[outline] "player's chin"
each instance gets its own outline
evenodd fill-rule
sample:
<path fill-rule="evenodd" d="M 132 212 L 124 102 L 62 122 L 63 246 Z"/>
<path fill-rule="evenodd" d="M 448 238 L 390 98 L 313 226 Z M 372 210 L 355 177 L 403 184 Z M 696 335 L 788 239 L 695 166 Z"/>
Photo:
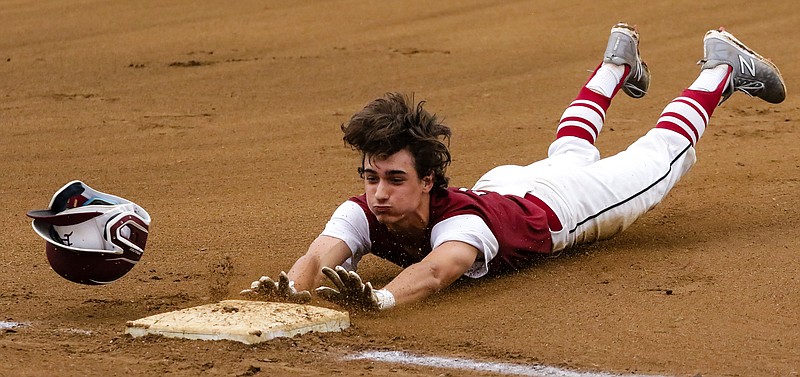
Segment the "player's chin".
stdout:
<path fill-rule="evenodd" d="M 377 213 L 373 212 L 379 222 L 385 225 L 392 225 L 396 223 L 399 219 L 399 217 L 388 212 L 384 212 L 378 211 Z"/>

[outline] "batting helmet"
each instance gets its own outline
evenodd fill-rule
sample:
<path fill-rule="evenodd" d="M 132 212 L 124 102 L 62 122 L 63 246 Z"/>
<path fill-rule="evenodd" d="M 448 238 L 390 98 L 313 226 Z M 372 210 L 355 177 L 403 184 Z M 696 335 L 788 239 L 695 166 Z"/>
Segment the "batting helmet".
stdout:
<path fill-rule="evenodd" d="M 76 180 L 67 184 L 57 191 L 50 202 L 48 209 L 28 211 L 27 215 L 33 219 L 32 224 L 34 231 L 46 241 L 46 253 L 49 264 L 56 273 L 69 280 L 81 284 L 94 285 L 107 284 L 125 275 L 141 258 L 145 248 L 151 218 L 143 208 L 126 199 L 94 190 L 82 182 Z"/>

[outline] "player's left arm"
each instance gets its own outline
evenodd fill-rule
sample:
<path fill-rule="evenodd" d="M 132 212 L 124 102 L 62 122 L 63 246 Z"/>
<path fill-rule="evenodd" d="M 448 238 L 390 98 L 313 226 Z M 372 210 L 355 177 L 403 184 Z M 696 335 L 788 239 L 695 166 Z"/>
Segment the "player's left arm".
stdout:
<path fill-rule="evenodd" d="M 419 301 L 449 286 L 464 274 L 472 266 L 479 254 L 479 249 L 466 243 L 458 241 L 447 241 L 438 246 L 421 261 L 406 268 L 394 279 L 384 287 L 394 296 L 397 305 L 407 304 Z"/>
<path fill-rule="evenodd" d="M 447 241 L 438 246 L 433 250 L 421 261 L 406 268 L 388 284 L 383 289 L 375 290 L 369 282 L 364 283 L 359 275 L 353 271 L 348 271 L 338 265 L 335 269 L 326 267 L 321 271 L 332 281 L 335 288 L 325 287 L 320 287 L 316 289 L 317 294 L 327 300 L 351 309 L 370 311 L 390 309 L 395 306 L 419 301 L 447 287 L 468 271 L 479 255 L 479 250 L 475 247 L 460 241 Z"/>

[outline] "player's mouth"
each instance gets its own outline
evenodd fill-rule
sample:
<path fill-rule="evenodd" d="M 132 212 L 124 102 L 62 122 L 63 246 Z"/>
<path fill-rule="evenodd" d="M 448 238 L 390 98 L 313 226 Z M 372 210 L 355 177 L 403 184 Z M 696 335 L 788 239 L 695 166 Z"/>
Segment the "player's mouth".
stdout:
<path fill-rule="evenodd" d="M 376 215 L 386 215 L 390 213 L 391 211 L 391 206 L 387 205 L 373 205 L 372 208 L 372 212 Z"/>

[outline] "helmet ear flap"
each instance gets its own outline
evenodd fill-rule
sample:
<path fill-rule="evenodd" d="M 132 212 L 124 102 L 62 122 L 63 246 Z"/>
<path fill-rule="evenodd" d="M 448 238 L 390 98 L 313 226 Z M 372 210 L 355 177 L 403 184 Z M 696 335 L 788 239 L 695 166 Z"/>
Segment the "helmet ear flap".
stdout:
<path fill-rule="evenodd" d="M 61 188 L 53 197 L 48 209 L 28 211 L 28 216 L 33 218 L 32 224 L 34 231 L 46 241 L 46 252 L 48 261 L 55 272 L 66 279 L 77 283 L 90 285 L 107 284 L 118 279 L 130 271 L 143 255 L 149 232 L 150 216 L 143 208 L 126 199 L 94 190 L 79 181 L 73 181 Z"/>
<path fill-rule="evenodd" d="M 144 251 L 148 235 L 149 224 L 134 212 L 126 211 L 116 216 L 112 220 L 108 222 L 105 228 L 105 238 L 114 245 L 114 248 L 120 251 L 130 250 L 141 255 Z"/>

